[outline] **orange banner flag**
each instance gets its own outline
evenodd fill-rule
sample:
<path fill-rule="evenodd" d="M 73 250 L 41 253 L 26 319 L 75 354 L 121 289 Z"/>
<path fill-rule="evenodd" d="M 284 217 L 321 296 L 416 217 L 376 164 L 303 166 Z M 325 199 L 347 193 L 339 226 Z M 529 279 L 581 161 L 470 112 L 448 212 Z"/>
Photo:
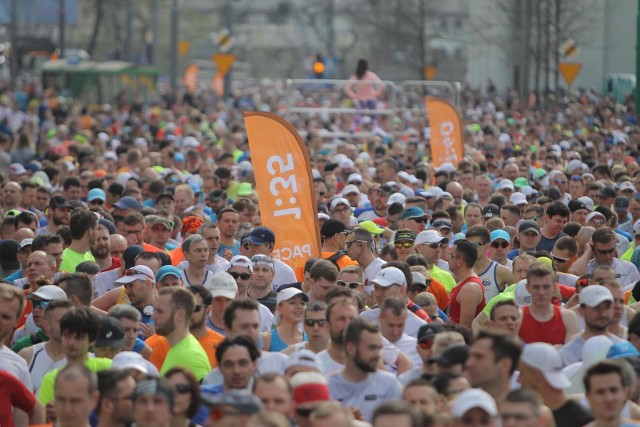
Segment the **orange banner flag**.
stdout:
<path fill-rule="evenodd" d="M 211 87 L 214 91 L 217 96 L 222 97 L 224 94 L 224 88 L 225 78 L 223 74 L 219 72 L 216 72 L 216 73 L 212 79 L 211 83 Z"/>
<path fill-rule="evenodd" d="M 185 68 L 183 76 L 183 83 L 189 92 L 194 92 L 197 88 L 197 80 L 199 68 L 197 64 L 191 64 Z"/>
<path fill-rule="evenodd" d="M 425 103 L 429 120 L 430 134 L 430 143 L 432 158 L 432 164 L 435 169 L 442 164 L 447 162 L 456 165 L 463 159 L 463 136 L 462 123 L 459 115 L 455 107 L 447 101 L 431 97 L 426 97 Z"/>
<path fill-rule="evenodd" d="M 274 113 L 246 112 L 244 116 L 257 189 L 259 196 L 259 206 L 263 225 L 272 229 L 276 236 L 274 256 L 294 268 L 303 267 L 308 258 L 320 257 L 321 251 L 317 210 L 310 159 L 307 149 L 298 133 L 287 121 Z"/>

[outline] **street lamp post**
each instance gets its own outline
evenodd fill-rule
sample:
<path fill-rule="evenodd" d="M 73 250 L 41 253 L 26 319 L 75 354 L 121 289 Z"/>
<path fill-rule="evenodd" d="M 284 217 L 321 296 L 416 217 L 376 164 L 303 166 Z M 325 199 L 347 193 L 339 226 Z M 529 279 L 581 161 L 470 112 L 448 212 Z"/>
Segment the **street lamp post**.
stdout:
<path fill-rule="evenodd" d="M 170 76 L 170 82 L 172 91 L 176 94 L 178 83 L 178 52 L 179 10 L 178 0 L 173 0 L 172 6 L 171 25 L 171 53 Z"/>

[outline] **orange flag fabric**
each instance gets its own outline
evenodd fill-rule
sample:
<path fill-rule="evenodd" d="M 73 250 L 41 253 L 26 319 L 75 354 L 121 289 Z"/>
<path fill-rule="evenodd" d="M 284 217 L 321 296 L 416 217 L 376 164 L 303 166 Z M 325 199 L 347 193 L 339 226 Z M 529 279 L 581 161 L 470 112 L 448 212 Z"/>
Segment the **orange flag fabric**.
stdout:
<path fill-rule="evenodd" d="M 187 66 L 184 72 L 183 77 L 183 82 L 185 86 L 189 92 L 194 92 L 197 88 L 197 81 L 199 68 L 197 64 L 192 64 Z"/>
<path fill-rule="evenodd" d="M 320 257 L 321 251 L 317 210 L 310 159 L 307 149 L 297 131 L 286 121 L 275 113 L 247 112 L 244 116 L 257 190 L 259 195 L 259 206 L 263 225 L 272 229 L 276 237 L 274 256 L 295 269 L 304 265 L 309 257 Z"/>
<path fill-rule="evenodd" d="M 429 120 L 430 132 L 430 142 L 433 168 L 436 168 L 447 162 L 456 165 L 463 159 L 463 136 L 462 123 L 459 115 L 456 109 L 452 104 L 445 100 L 431 97 L 426 97 L 425 103 Z"/>

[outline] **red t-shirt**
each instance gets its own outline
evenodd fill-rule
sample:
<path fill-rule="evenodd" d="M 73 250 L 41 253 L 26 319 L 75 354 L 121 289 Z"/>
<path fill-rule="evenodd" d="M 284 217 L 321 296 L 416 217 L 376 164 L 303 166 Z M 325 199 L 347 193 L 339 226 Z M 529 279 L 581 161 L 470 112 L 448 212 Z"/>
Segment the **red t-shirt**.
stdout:
<path fill-rule="evenodd" d="M 114 257 L 112 255 L 112 265 L 108 268 L 100 271 L 102 272 L 114 270 L 120 268 L 122 264 L 122 262 L 120 258 Z"/>
<path fill-rule="evenodd" d="M 463 287 L 470 283 L 475 283 L 479 284 L 482 290 L 482 299 L 480 304 L 476 308 L 474 317 L 478 315 L 485 307 L 484 285 L 479 277 L 475 276 L 470 276 L 455 287 L 451 290 L 450 294 L 449 315 L 449 319 L 454 323 L 458 324 L 460 321 L 461 310 L 461 306 L 457 299 L 458 294 L 459 294 Z"/>
<path fill-rule="evenodd" d="M 32 411 L 35 405 L 36 401 L 35 395 L 29 390 L 25 386 L 21 381 L 11 374 L 5 371 L 0 371 L 0 426 L 5 427 L 15 427 L 12 410 L 12 407 L 16 407 L 28 413 Z"/>

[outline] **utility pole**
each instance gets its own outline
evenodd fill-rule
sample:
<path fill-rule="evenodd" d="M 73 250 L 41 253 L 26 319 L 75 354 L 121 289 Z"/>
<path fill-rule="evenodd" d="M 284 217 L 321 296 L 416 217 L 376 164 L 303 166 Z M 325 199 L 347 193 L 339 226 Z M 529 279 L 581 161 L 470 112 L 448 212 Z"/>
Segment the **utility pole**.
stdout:
<path fill-rule="evenodd" d="M 125 29 L 125 42 L 123 59 L 126 61 L 132 61 L 132 49 L 133 15 L 133 0 L 127 0 L 126 22 Z"/>
<path fill-rule="evenodd" d="M 229 33 L 229 37 L 233 37 L 234 17 L 233 0 L 226 0 L 225 5 L 225 25 Z M 230 69 L 225 77 L 224 85 L 224 89 L 225 97 L 229 97 L 231 95 L 232 81 L 232 70 Z M 233 51 L 233 47 L 230 49 Z"/>
<path fill-rule="evenodd" d="M 521 22 L 522 26 L 521 49 L 521 58 L 520 62 L 521 66 L 519 84 L 520 82 L 519 93 L 522 102 L 527 102 L 529 92 L 530 50 L 531 20 L 531 0 L 522 0 L 521 9 Z"/>
<path fill-rule="evenodd" d="M 334 60 L 335 38 L 334 15 L 335 17 L 335 5 L 334 0 L 328 0 L 326 21 L 327 31 L 327 56 L 333 60 Z"/>
<path fill-rule="evenodd" d="M 157 65 L 158 37 L 159 24 L 158 11 L 158 0 L 151 0 L 151 26 L 152 36 L 150 54 L 149 63 L 153 65 Z"/>
<path fill-rule="evenodd" d="M 173 0 L 172 6 L 171 25 L 171 52 L 170 75 L 171 88 L 174 94 L 177 92 L 178 68 L 178 47 L 179 15 L 179 9 L 178 0 Z"/>
<path fill-rule="evenodd" d="M 10 38 L 11 44 L 11 50 L 9 66 L 10 66 L 10 75 L 12 80 L 16 78 L 17 74 L 18 58 L 18 45 L 17 38 L 18 25 L 17 0 L 11 0 L 11 34 Z"/>
<path fill-rule="evenodd" d="M 640 0 L 638 2 L 637 22 L 636 33 L 636 72 L 635 95 L 635 111 L 636 117 L 640 109 Z"/>
<path fill-rule="evenodd" d="M 66 14 L 66 4 L 65 0 L 59 0 L 59 47 L 60 53 L 59 58 L 64 58 L 65 56 L 66 45 L 65 44 Z"/>

